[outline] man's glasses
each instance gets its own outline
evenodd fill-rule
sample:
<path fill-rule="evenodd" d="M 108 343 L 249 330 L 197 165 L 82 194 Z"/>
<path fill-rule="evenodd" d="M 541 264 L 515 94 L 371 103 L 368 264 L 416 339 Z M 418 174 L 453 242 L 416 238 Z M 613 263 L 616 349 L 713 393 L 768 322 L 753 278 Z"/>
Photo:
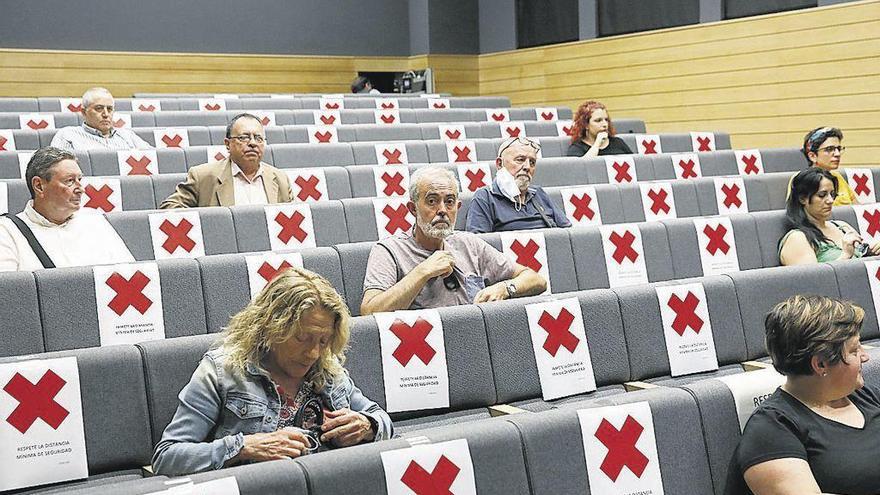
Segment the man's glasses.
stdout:
<path fill-rule="evenodd" d="M 826 146 L 828 147 L 821 148 L 816 151 L 830 153 L 838 152 L 842 152 L 845 151 L 846 147 L 842 146 Z"/>
<path fill-rule="evenodd" d="M 526 145 L 531 147 L 537 151 L 541 150 L 540 144 L 528 138 L 521 137 L 512 138 L 499 149 L 498 156 L 500 157 L 506 149 L 507 149 L 515 143 Z"/>
<path fill-rule="evenodd" d="M 244 134 L 242 135 L 234 136 L 230 136 L 229 139 L 233 139 L 237 141 L 242 144 L 246 144 L 252 140 L 259 144 L 265 143 L 265 137 L 261 135 L 254 135 Z"/>

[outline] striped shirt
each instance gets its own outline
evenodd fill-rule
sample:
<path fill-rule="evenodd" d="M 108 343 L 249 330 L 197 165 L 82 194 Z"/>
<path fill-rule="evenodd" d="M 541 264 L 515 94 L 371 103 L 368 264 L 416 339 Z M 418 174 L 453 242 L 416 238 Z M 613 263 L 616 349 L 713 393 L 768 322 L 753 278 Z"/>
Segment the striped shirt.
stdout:
<path fill-rule="evenodd" d="M 104 149 L 113 150 L 144 149 L 152 149 L 151 145 L 129 129 L 112 129 L 109 137 L 105 137 L 97 130 L 83 123 L 82 125 L 65 127 L 57 131 L 51 142 L 51 146 L 69 151 L 80 150 Z"/>

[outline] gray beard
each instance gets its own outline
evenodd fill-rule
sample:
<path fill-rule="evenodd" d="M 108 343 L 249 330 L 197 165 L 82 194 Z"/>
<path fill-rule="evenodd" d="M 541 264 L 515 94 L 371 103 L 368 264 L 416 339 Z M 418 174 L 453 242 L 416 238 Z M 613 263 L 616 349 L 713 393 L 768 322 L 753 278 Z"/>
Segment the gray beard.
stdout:
<path fill-rule="evenodd" d="M 440 239 L 444 239 L 449 236 L 454 232 L 454 226 L 450 226 L 446 228 L 439 228 L 434 226 L 429 223 L 418 220 L 417 222 L 419 227 L 426 236 L 433 238 Z"/>

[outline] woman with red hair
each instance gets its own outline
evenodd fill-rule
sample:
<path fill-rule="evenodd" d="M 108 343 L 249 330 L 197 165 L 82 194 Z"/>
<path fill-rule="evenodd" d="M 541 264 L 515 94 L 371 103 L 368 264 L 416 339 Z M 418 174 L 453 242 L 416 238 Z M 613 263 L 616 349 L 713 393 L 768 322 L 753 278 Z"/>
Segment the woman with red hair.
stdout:
<path fill-rule="evenodd" d="M 574 116 L 571 132 L 571 143 L 566 155 L 589 158 L 607 155 L 632 154 L 632 151 L 623 140 L 615 136 L 615 130 L 606 108 L 602 103 L 590 100 L 585 102 L 579 106 Z"/>

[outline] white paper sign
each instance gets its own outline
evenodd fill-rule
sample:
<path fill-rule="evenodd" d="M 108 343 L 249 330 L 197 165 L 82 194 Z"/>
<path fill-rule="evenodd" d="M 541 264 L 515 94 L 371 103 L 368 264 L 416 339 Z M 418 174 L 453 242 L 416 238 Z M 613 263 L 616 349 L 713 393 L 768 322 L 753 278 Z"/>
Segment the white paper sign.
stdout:
<path fill-rule="evenodd" d="M 500 109 L 486 109 L 486 120 L 492 122 L 503 122 L 510 121 L 509 111 L 505 107 Z"/>
<path fill-rule="evenodd" d="M 741 175 L 759 175 L 764 173 L 762 158 L 760 151 L 756 149 L 752 149 L 748 150 L 734 150 L 736 160 L 740 176 Z"/>
<path fill-rule="evenodd" d="M 341 98 L 333 98 L 323 97 L 319 99 L 319 108 L 326 110 L 339 110 L 344 109 L 344 100 Z"/>
<path fill-rule="evenodd" d="M 667 353 L 669 360 L 671 373 L 673 377 L 719 369 L 704 287 L 701 283 L 680 285 L 655 287 L 660 310 Z"/>
<path fill-rule="evenodd" d="M 717 379 L 726 385 L 730 390 L 734 399 L 740 430 L 743 430 L 750 416 L 761 403 L 772 395 L 778 387 L 785 383 L 785 377 L 777 372 L 772 368 L 758 370 L 717 377 Z"/>
<path fill-rule="evenodd" d="M 187 129 L 183 128 L 167 128 L 163 129 L 157 129 L 153 130 L 156 148 L 185 148 L 190 146 Z"/>
<path fill-rule="evenodd" d="M 161 109 L 160 101 L 157 99 L 153 99 L 131 98 L 131 105 L 132 111 L 139 112 L 149 112 L 160 111 Z"/>
<path fill-rule="evenodd" d="M 644 213 L 646 221 L 653 221 L 671 218 L 676 218 L 676 212 L 673 191 L 671 183 L 667 182 L 638 182 Z"/>
<path fill-rule="evenodd" d="M 854 205 L 851 206 L 857 217 L 859 231 L 864 241 L 871 245 L 880 240 L 880 205 L 875 204 L 871 205 Z"/>
<path fill-rule="evenodd" d="M 274 251 L 316 247 L 314 226 L 310 206 L 306 203 L 289 203 L 287 204 L 268 205 L 264 207 L 271 250 Z"/>
<path fill-rule="evenodd" d="M 461 163 L 457 164 L 457 169 L 460 186 L 461 191 L 475 192 L 481 188 L 490 186 L 492 182 L 492 166 L 486 162 L 475 162 L 471 163 Z"/>
<path fill-rule="evenodd" d="M 526 131 L 524 122 L 520 121 L 512 121 L 508 122 L 504 122 L 499 124 L 500 132 L 503 139 L 518 137 L 526 137 Z"/>
<path fill-rule="evenodd" d="M 386 166 L 382 167 L 373 167 L 374 183 L 377 197 L 391 197 L 395 196 L 408 197 L 409 189 L 409 169 L 405 166 Z"/>
<path fill-rule="evenodd" d="M 419 445 L 402 449 L 381 452 L 387 495 L 437 494 L 444 493 L 460 495 L 476 495 L 474 471 L 470 452 L 466 438 L 439 443 Z"/>
<path fill-rule="evenodd" d="M 310 144 L 333 143 L 338 143 L 338 136 L 335 126 L 321 125 L 316 126 L 307 126 L 308 135 Z"/>
<path fill-rule="evenodd" d="M 396 142 L 394 143 L 378 143 L 374 145 L 378 165 L 407 165 L 409 164 L 405 142 Z"/>
<path fill-rule="evenodd" d="M 21 176 L 22 179 L 26 179 L 26 174 L 27 166 L 34 153 L 35 152 L 18 152 L 18 159 Z"/>
<path fill-rule="evenodd" d="M 692 144 L 692 150 L 695 152 L 707 152 L 716 151 L 715 136 L 713 132 L 690 132 Z"/>
<path fill-rule="evenodd" d="M 63 113 L 73 113 L 77 114 L 82 112 L 83 108 L 82 106 L 82 102 L 80 98 L 59 98 L 60 110 Z"/>
<path fill-rule="evenodd" d="M 226 160 L 229 156 L 229 151 L 225 145 L 211 145 L 206 147 L 206 158 L 207 162 L 220 161 Z"/>
<path fill-rule="evenodd" d="M 609 183 L 614 184 L 624 184 L 638 181 L 634 157 L 630 155 L 613 155 L 603 157 L 606 165 L 607 174 L 609 178 Z"/>
<path fill-rule="evenodd" d="M 745 213 L 749 212 L 746 190 L 743 179 L 737 175 L 732 177 L 716 177 L 713 179 L 718 210 L 719 215 L 727 215 L 739 213 Z"/>
<path fill-rule="evenodd" d="M 602 225 L 601 216 L 598 197 L 594 186 L 587 185 L 574 188 L 567 188 L 560 191 L 566 215 L 572 224 L 572 226 L 581 226 Z"/>
<path fill-rule="evenodd" d="M 93 267 L 100 338 L 102 346 L 121 344 L 132 344 L 140 342 L 165 338 L 162 297 L 158 266 L 155 262 L 140 263 Z"/>
<path fill-rule="evenodd" d="M 80 199 L 80 208 L 83 213 L 107 213 L 113 211 L 120 211 L 123 209 L 121 185 L 119 178 L 97 177 L 83 177 L 80 182 L 83 189 L 83 193 Z"/>
<path fill-rule="evenodd" d="M 179 210 L 157 213 L 150 213 L 148 217 L 155 260 L 178 258 L 193 258 L 205 256 L 205 249 L 200 218 L 198 210 L 186 211 Z"/>
<path fill-rule="evenodd" d="M 859 202 L 863 204 L 872 203 L 876 203 L 876 195 L 874 185 L 872 169 L 866 168 L 857 169 L 849 168 L 845 170 L 849 185 L 855 194 Z"/>
<path fill-rule="evenodd" d="M 314 121 L 315 125 L 322 125 L 333 126 L 341 124 L 341 114 L 339 110 L 317 110 L 313 111 Z"/>
<path fill-rule="evenodd" d="M 408 198 L 388 197 L 386 198 L 373 198 L 374 212 L 379 240 L 401 233 L 409 232 L 415 224 L 415 217 L 407 207 Z"/>
<path fill-rule="evenodd" d="M 635 134 L 635 136 L 638 154 L 658 154 L 663 152 L 662 149 L 659 135 L 653 134 Z"/>
<path fill-rule="evenodd" d="M 557 135 L 561 137 L 570 137 L 573 124 L 572 120 L 560 120 L 556 122 L 557 130 Z"/>
<path fill-rule="evenodd" d="M 226 100 L 227 99 L 239 99 L 239 95 L 238 94 L 230 93 L 219 93 L 212 96 L 215 97 L 213 98 Z"/>
<path fill-rule="evenodd" d="M 248 278 L 251 297 L 253 299 L 264 289 L 266 285 L 287 268 L 293 267 L 304 268 L 302 254 L 295 252 L 280 253 L 266 252 L 257 254 L 245 256 L 245 258 L 248 274 Z"/>
<path fill-rule="evenodd" d="M 580 305 L 577 297 L 525 305 L 543 397 L 545 401 L 597 390 Z"/>
<path fill-rule="evenodd" d="M 0 364 L 0 491 L 9 490 L 88 477 L 88 472 L 78 365 L 75 356 L 52 359 L 40 359 Z"/>
<path fill-rule="evenodd" d="M 640 231 L 635 224 L 616 224 L 614 225 L 605 225 L 600 227 L 606 266 L 609 282 L 611 288 L 637 284 L 648 284 L 648 279 Z"/>
<path fill-rule="evenodd" d="M 8 196 L 8 184 L 5 182 L 0 182 L 0 214 L 4 214 L 9 213 Z"/>
<path fill-rule="evenodd" d="M 326 201 L 330 199 L 327 187 L 325 172 L 322 168 L 299 168 L 297 169 L 282 169 L 287 175 L 291 185 L 293 202 L 313 202 Z"/>
<path fill-rule="evenodd" d="M 450 141 L 465 140 L 466 138 L 465 126 L 461 124 L 438 124 L 438 129 L 441 140 Z"/>
<path fill-rule="evenodd" d="M 10 129 L 0 129 L 0 152 L 7 151 L 16 151 L 15 141 L 13 131 Z"/>
<path fill-rule="evenodd" d="M 447 141 L 446 144 L 448 161 L 452 163 L 457 163 L 476 162 L 477 160 L 476 146 L 474 141 L 468 140 L 458 140 L 456 141 Z"/>
<path fill-rule="evenodd" d="M 198 106 L 201 111 L 226 111 L 226 105 L 225 100 L 216 98 L 198 98 Z"/>
<path fill-rule="evenodd" d="M 590 492 L 594 494 L 611 495 L 630 495 L 639 494 L 662 495 L 664 494 L 651 409 L 647 401 L 620 405 L 578 410 L 578 414 L 584 447 Z"/>
<path fill-rule="evenodd" d="M 696 230 L 701 261 L 704 276 L 710 276 L 740 271 L 738 260 L 733 228 L 729 217 L 718 216 L 720 217 L 693 218 L 694 226 Z"/>
<path fill-rule="evenodd" d="M 387 411 L 395 412 L 449 407 L 449 381 L 443 327 L 439 313 L 435 308 L 426 310 L 400 311 L 389 313 L 378 313 L 374 315 L 379 330 Z"/>
<path fill-rule="evenodd" d="M 400 117 L 399 110 L 393 109 L 391 110 L 375 110 L 374 114 L 375 124 L 400 124 Z"/>
<path fill-rule="evenodd" d="M 556 108 L 552 107 L 535 107 L 536 121 L 554 121 L 558 120 L 558 112 Z"/>
<path fill-rule="evenodd" d="M 696 153 L 686 153 L 684 154 L 672 154 L 671 156 L 673 168 L 677 179 L 694 179 L 702 177 L 702 174 L 699 157 Z"/>
<path fill-rule="evenodd" d="M 501 232 L 500 236 L 502 247 L 502 251 L 509 259 L 538 273 L 547 281 L 547 288 L 543 295 L 552 293 L 547 251 L 545 238 L 543 233 L 517 232 Z"/>
<path fill-rule="evenodd" d="M 255 116 L 260 120 L 261 124 L 265 127 L 276 126 L 276 119 L 274 111 L 262 110 L 249 110 L 248 112 Z"/>
<path fill-rule="evenodd" d="M 428 101 L 428 109 L 446 109 L 450 108 L 450 102 L 448 98 L 430 98 L 426 101 Z"/>
<path fill-rule="evenodd" d="M 158 164 L 158 158 L 155 150 L 142 150 L 133 149 L 129 150 L 117 150 L 117 159 L 119 170 L 119 175 L 123 176 L 134 175 L 155 175 L 159 173 Z"/>
<path fill-rule="evenodd" d="M 28 113 L 19 115 L 20 127 L 22 129 L 36 130 L 47 129 L 55 129 L 54 115 L 50 113 Z"/>
<path fill-rule="evenodd" d="M 112 119 L 113 119 L 113 126 L 116 128 L 123 128 L 128 129 L 132 128 L 132 116 L 128 113 L 124 113 L 114 112 Z"/>
<path fill-rule="evenodd" d="M 399 102 L 397 98 L 375 98 L 374 100 L 376 108 L 380 110 L 399 109 L 400 107 Z"/>

